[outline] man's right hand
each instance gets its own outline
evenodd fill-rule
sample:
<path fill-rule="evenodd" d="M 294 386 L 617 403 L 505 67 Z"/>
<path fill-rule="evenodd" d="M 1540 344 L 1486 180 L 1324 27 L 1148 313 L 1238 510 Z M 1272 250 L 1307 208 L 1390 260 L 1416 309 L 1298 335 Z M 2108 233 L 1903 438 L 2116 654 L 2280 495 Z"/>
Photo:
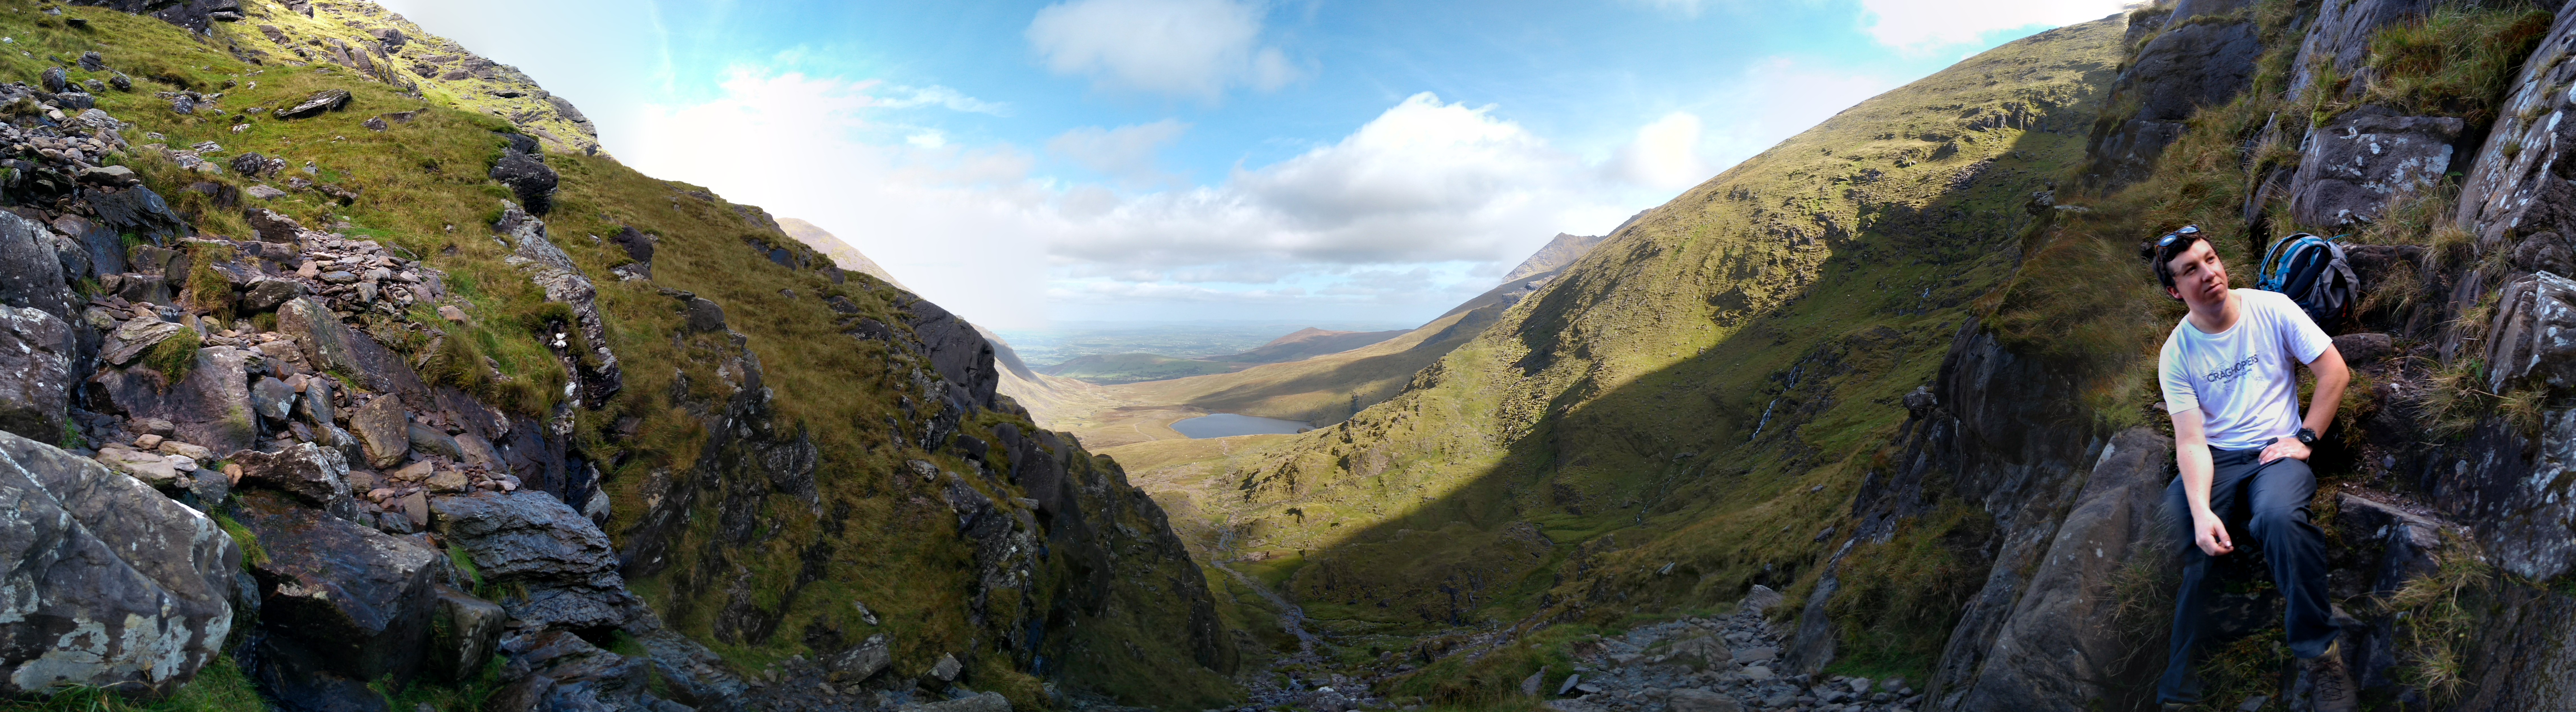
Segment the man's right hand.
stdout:
<path fill-rule="evenodd" d="M 2193 514 L 2192 523 L 2195 544 L 2209 556 L 2222 556 L 2233 552 L 2233 546 L 2223 521 L 2212 513 L 2204 511 Z"/>

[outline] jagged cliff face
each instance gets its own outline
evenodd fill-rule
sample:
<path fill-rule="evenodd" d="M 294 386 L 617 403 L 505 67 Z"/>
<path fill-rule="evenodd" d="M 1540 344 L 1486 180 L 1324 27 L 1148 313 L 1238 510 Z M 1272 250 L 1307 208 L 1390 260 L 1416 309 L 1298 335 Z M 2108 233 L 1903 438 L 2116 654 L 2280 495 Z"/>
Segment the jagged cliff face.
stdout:
<path fill-rule="evenodd" d="M 881 708 L 972 695 L 962 709 L 1050 706 L 1078 697 L 1200 707 L 1225 700 L 1235 653 L 1200 579 L 1159 510 L 1119 470 L 997 395 L 994 351 L 969 323 L 874 277 L 839 271 L 756 208 L 634 173 L 597 152 L 575 109 L 369 4 L 196 1 L 137 17 L 88 7 L 0 16 L 21 55 L 0 57 L 8 141 L 0 232 L 0 415 L 15 495 L 11 600 L 29 601 L 0 658 L 12 691 L 133 683 L 162 692 L 247 686 L 286 709 L 385 709 L 386 698 L 462 709 Z M 524 107 L 500 112 L 455 88 L 468 85 Z M 462 78 L 413 69 L 454 64 Z"/>

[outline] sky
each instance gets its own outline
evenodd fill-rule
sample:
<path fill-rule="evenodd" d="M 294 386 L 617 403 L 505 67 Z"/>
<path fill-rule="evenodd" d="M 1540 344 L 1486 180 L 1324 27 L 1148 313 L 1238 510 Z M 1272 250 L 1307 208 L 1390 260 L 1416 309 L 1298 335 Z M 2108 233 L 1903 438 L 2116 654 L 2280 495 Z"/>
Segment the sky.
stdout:
<path fill-rule="evenodd" d="M 1120 0 L 888 2 L 791 0 L 378 0 L 429 30 L 526 73 L 584 110 L 613 156 L 648 175 L 706 186 L 727 199 L 813 222 L 855 245 L 924 296 L 988 327 L 1028 329 L 1059 321 L 1281 320 L 1420 323 L 1493 286 L 1506 271 L 1559 232 L 1596 235 L 1845 108 L 2014 38 L 2119 12 L 2127 0 L 1594 0 L 1354 3 L 1325 0 Z"/>

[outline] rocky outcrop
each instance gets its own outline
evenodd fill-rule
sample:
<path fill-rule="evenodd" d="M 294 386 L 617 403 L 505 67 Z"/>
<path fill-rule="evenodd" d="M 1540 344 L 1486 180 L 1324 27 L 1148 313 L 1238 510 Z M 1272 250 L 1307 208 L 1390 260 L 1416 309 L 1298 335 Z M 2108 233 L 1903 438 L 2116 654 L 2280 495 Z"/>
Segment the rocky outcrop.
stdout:
<path fill-rule="evenodd" d="M 2173 527 L 2159 516 L 2165 487 L 2172 477 L 2173 441 L 2141 427 L 2120 433 L 2104 446 L 2074 503 L 2056 525 L 2055 532 L 1989 648 L 1976 656 L 1983 662 L 1972 677 L 1934 701 L 1942 709 L 2089 710 L 2118 696 L 2120 686 L 2161 670 L 2164 657 L 2154 646 L 2137 646 L 2117 626 L 2120 590 L 2115 586 L 2125 567 L 2169 567 Z"/>
<path fill-rule="evenodd" d="M 535 139 L 516 134 L 503 134 L 506 144 L 488 176 L 510 188 L 529 212 L 542 216 L 551 211 L 553 196 L 558 187 L 559 177 L 555 170 L 545 164 L 543 154 Z"/>
<path fill-rule="evenodd" d="M 2312 131 L 2290 189 L 2290 214 L 2299 224 L 2339 229 L 2373 222 L 2397 199 L 2432 192 L 2452 166 L 2453 144 L 2466 128 L 2460 118 L 2395 116 L 2378 107 L 2363 107 L 2348 111 Z"/>
<path fill-rule="evenodd" d="M 21 696 L 66 684 L 106 687 L 135 686 L 162 694 L 174 691 L 217 655 L 237 619 L 230 601 L 244 552 L 212 520 L 135 480 L 74 454 L 12 434 L 0 435 L 0 549 L 0 590 L 12 611 L 0 628 L 12 644 L 0 649 L 0 692 Z"/>
<path fill-rule="evenodd" d="M 557 331 L 548 344 L 565 363 L 567 371 L 577 375 L 580 388 L 574 404 L 599 408 L 623 388 L 623 373 L 616 356 L 609 347 L 605 322 L 599 310 L 595 286 L 568 257 L 546 237 L 545 223 L 514 206 L 506 206 L 494 230 L 507 237 L 514 250 L 511 262 L 529 270 L 548 301 L 568 305 L 573 316 L 569 323 L 548 325 Z M 546 190 L 552 191 L 551 171 Z"/>
<path fill-rule="evenodd" d="M 70 0 L 70 4 L 106 8 L 134 14 L 146 14 L 197 33 L 209 33 L 213 22 L 237 22 L 245 19 L 239 0 Z"/>
<path fill-rule="evenodd" d="M 223 453 L 253 448 L 260 433 L 258 416 L 252 408 L 249 374 L 265 360 L 257 351 L 227 346 L 210 346 L 198 350 L 191 366 L 178 378 L 140 366 L 102 371 L 91 379 L 104 411 L 123 414 L 132 419 L 161 419 L 176 425 L 175 438 Z"/>
<path fill-rule="evenodd" d="M 2186 129 L 2182 122 L 2200 108 L 2225 104 L 2251 84 L 2262 46 L 2253 23 L 2196 22 L 2169 27 L 2148 41 L 2115 83 L 2110 106 L 2135 105 L 2135 113 L 2123 116 L 2104 115 L 2097 123 L 2087 147 L 2087 185 L 2106 191 L 2143 179 L 2166 147 Z"/>
<path fill-rule="evenodd" d="M 462 547 L 487 583 L 514 588 L 514 593 L 500 601 L 511 617 L 526 623 L 570 630 L 599 630 L 620 627 L 641 615 L 641 602 L 626 590 L 610 540 L 594 523 L 550 494 L 524 490 L 508 492 L 483 491 L 461 496 L 442 496 L 430 498 L 434 529 L 452 543 Z"/>
<path fill-rule="evenodd" d="M 435 583 L 446 577 L 446 558 L 423 541 L 386 534 L 265 492 L 242 496 L 238 519 L 258 538 L 267 557 L 250 568 L 260 585 L 262 628 L 271 636 L 317 655 L 326 671 L 361 682 L 389 676 L 405 682 L 421 672 L 427 649 Z"/>
<path fill-rule="evenodd" d="M 2319 6 L 2314 20 L 2303 37 L 2292 66 L 2288 97 L 2294 100 L 2304 100 L 2312 91 L 2327 91 L 2348 95 L 2367 83 L 2367 61 L 2370 42 L 2381 27 L 2428 14 L 2437 3 L 2433 0 L 2324 0 Z M 2338 80 L 2337 86 L 2318 87 L 2320 82 L 2329 79 Z"/>

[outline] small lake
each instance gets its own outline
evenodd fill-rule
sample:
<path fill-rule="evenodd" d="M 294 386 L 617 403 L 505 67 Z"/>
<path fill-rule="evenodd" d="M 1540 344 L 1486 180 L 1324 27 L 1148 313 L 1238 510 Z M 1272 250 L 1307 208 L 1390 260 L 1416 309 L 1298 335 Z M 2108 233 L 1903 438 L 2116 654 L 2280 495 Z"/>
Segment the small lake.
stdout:
<path fill-rule="evenodd" d="M 1311 428 L 1306 422 L 1231 414 L 1213 414 L 1180 420 L 1173 423 L 1169 426 L 1189 438 L 1196 439 L 1261 434 L 1294 434 Z"/>

